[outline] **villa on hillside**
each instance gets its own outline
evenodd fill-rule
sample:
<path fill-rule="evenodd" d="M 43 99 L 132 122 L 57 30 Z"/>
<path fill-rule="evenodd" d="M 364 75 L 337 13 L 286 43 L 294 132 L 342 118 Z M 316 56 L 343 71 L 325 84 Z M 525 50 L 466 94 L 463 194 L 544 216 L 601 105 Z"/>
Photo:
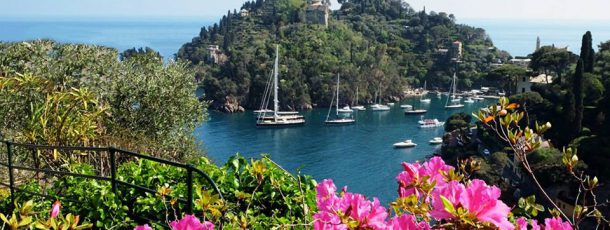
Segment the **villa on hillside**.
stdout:
<path fill-rule="evenodd" d="M 529 65 L 531 61 L 531 59 L 527 58 L 514 58 L 510 60 L 509 63 L 527 69 L 529 68 Z"/>
<path fill-rule="evenodd" d="M 246 17 L 250 16 L 250 12 L 246 9 L 241 9 L 239 13 L 241 17 Z"/>
<path fill-rule="evenodd" d="M 209 45 L 207 49 L 208 51 L 207 61 L 211 63 L 218 64 L 222 64 L 227 61 L 227 56 L 223 54 L 218 45 Z"/>
<path fill-rule="evenodd" d="M 307 23 L 311 24 L 315 24 L 324 25 L 326 28 L 328 25 L 328 21 L 330 14 L 330 4 L 329 0 L 313 0 L 306 10 L 306 15 Z"/>
<path fill-rule="evenodd" d="M 548 84 L 553 82 L 553 77 L 545 74 L 539 74 L 541 75 L 531 77 L 523 76 L 524 77 L 519 77 L 516 85 L 516 89 L 515 91 L 516 93 L 520 93 L 531 92 L 531 86 L 535 84 Z"/>

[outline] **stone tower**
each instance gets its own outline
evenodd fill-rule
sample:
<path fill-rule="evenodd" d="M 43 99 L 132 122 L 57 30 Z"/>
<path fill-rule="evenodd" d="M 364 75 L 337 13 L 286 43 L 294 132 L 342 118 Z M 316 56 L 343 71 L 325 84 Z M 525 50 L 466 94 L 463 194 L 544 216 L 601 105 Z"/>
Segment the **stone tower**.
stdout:
<path fill-rule="evenodd" d="M 327 0 L 313 0 L 309 6 L 307 7 L 306 14 L 307 22 L 310 24 L 317 24 L 324 25 L 326 28 L 328 25 L 328 21 L 330 13 L 330 2 Z"/>
<path fill-rule="evenodd" d="M 536 50 L 535 51 L 539 50 L 541 46 L 540 38 L 538 35 L 536 43 Z"/>

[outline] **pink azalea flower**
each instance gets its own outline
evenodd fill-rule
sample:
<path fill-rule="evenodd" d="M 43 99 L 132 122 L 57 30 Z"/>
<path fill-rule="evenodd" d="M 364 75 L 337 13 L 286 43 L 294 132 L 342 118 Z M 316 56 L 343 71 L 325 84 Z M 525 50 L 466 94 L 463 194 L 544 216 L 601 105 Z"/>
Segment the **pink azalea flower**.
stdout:
<path fill-rule="evenodd" d="M 400 197 L 406 197 L 415 194 L 419 197 L 419 192 L 411 185 L 415 184 L 420 183 L 420 176 L 419 174 L 421 170 L 421 166 L 417 163 L 409 163 L 403 162 L 402 165 L 405 171 L 400 172 L 396 179 L 399 185 L 398 192 Z"/>
<path fill-rule="evenodd" d="M 337 197 L 336 192 L 336 187 L 331 179 L 324 180 L 316 186 L 316 197 L 318 209 L 321 211 L 333 211 L 338 209 L 335 207 L 339 201 L 339 197 Z"/>
<path fill-rule="evenodd" d="M 571 230 L 573 229 L 570 223 L 569 222 L 565 222 L 559 217 L 556 217 L 552 218 L 546 218 L 545 221 L 545 230 Z"/>
<path fill-rule="evenodd" d="M 348 228 L 346 225 L 341 223 L 341 219 L 335 214 L 330 212 L 319 212 L 314 215 L 314 229 L 317 230 L 347 230 Z"/>
<path fill-rule="evenodd" d="M 51 211 L 50 209 L 50 214 L 51 218 L 56 218 L 59 214 L 61 206 L 61 203 L 58 201 L 56 201 L 52 206 Z"/>
<path fill-rule="evenodd" d="M 413 215 L 410 215 L 406 214 L 399 217 L 395 217 L 391 219 L 388 223 L 387 228 L 389 230 L 421 230 L 419 229 L 425 230 L 429 230 L 430 228 L 429 224 L 424 221 L 418 223 Z"/>
<path fill-rule="evenodd" d="M 152 228 L 147 224 L 143 225 L 137 226 L 133 229 L 136 230 L 152 230 Z"/>
<path fill-rule="evenodd" d="M 539 226 L 537 220 L 531 220 L 532 230 L 539 230 L 541 229 L 540 224 Z"/>
<path fill-rule="evenodd" d="M 326 179 L 319 183 L 316 187 L 316 195 L 317 199 L 327 199 L 336 196 L 336 187 L 332 180 L 330 179 Z"/>
<path fill-rule="evenodd" d="M 522 217 L 521 217 L 516 220 L 517 229 L 520 230 L 527 230 L 528 223 L 527 219 L 526 219 Z"/>
<path fill-rule="evenodd" d="M 462 194 L 460 202 L 469 212 L 474 214 L 478 220 L 492 223 L 500 229 L 514 229 L 514 225 L 508 221 L 507 217 L 510 211 L 508 206 L 498 199 L 501 193 L 500 189 L 494 186 L 489 186 L 482 180 L 475 179 L 471 181 L 470 185 L 466 188 L 465 193 Z"/>
<path fill-rule="evenodd" d="M 172 230 L 213 230 L 214 226 L 211 222 L 207 222 L 201 223 L 200 220 L 196 217 L 192 215 L 186 215 L 180 220 L 174 221 L 170 223 L 170 226 Z"/>
<path fill-rule="evenodd" d="M 461 197 L 465 191 L 465 186 L 456 181 L 452 181 L 443 186 L 438 188 L 433 191 L 432 194 L 433 199 L 432 202 L 433 209 L 430 211 L 430 215 L 435 218 L 440 219 L 449 219 L 453 217 L 453 215 L 446 211 L 443 203 L 440 197 L 441 195 L 447 199 L 452 203 L 454 207 L 458 206 Z"/>
<path fill-rule="evenodd" d="M 386 209 L 380 205 L 379 201 L 375 197 L 372 202 L 366 199 L 363 195 L 351 193 L 344 191 L 343 197 L 338 197 L 333 193 L 337 190 L 331 180 L 325 180 L 316 186 L 316 190 L 318 191 L 317 200 L 319 210 L 314 216 L 315 221 L 314 225 L 314 229 L 318 230 L 323 229 L 347 229 L 347 226 L 341 222 L 340 213 L 358 222 L 360 227 L 370 229 L 385 229 L 386 225 L 385 220 L 387 216 Z"/>
<path fill-rule="evenodd" d="M 453 167 L 445 164 L 445 163 L 442 159 L 442 158 L 437 156 L 432 158 L 428 161 L 423 164 L 423 168 L 424 170 L 423 174 L 429 176 L 430 178 L 430 182 L 432 181 L 436 181 L 436 184 L 439 185 L 445 184 L 445 180 L 443 174 L 442 176 L 442 172 L 447 172 L 454 168 Z"/>

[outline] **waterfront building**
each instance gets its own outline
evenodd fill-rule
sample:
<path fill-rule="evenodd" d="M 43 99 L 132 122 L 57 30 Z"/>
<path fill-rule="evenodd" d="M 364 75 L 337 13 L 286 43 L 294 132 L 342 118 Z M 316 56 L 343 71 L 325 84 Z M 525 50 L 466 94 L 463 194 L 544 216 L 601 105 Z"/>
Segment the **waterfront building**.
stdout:
<path fill-rule="evenodd" d="M 328 25 L 328 21 L 330 14 L 330 2 L 327 0 L 313 0 L 306 10 L 306 18 L 308 23 L 311 24 L 315 24 L 324 25 L 326 28 Z"/>

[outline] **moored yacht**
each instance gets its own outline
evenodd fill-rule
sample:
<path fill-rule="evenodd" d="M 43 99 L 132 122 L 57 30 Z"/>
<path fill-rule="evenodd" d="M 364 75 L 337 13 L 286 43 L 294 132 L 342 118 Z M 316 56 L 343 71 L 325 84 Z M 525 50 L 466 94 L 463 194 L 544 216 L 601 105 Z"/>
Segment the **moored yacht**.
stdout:
<path fill-rule="evenodd" d="M 336 111 L 335 118 L 333 119 L 329 119 L 333 104 L 331 100 L 331 105 L 328 112 L 327 117 L 325 121 L 325 124 L 332 125 L 344 125 L 351 124 L 355 123 L 355 119 L 354 119 L 350 117 L 340 117 L 339 113 L 344 113 L 351 114 L 353 111 L 348 106 L 341 109 L 340 110 L 338 106 L 339 104 L 339 90 L 340 78 L 338 73 L 337 76 L 337 80 L 336 95 L 337 96 L 333 97 L 333 101 L 336 97 L 335 109 Z M 348 112 L 341 112 L 343 111 L 350 111 Z"/>
<path fill-rule="evenodd" d="M 279 67 L 279 45 L 276 45 L 276 55 L 274 64 L 273 75 L 273 79 L 272 84 L 268 84 L 267 88 L 263 97 L 261 108 L 261 113 L 258 113 L 256 125 L 260 127 L 276 127 L 291 126 L 302 125 L 306 123 L 304 117 L 294 112 L 279 112 L 279 105 L 278 90 L 279 86 L 278 81 Z M 270 88 L 271 87 L 273 94 L 273 108 L 274 108 L 272 112 L 267 112 L 266 109 L 269 99 L 269 94 Z M 267 113 L 272 113 L 271 115 L 267 115 Z"/>
<path fill-rule="evenodd" d="M 374 104 L 370 106 L 370 107 L 372 111 L 388 111 L 392 108 L 388 107 L 390 106 L 378 104 Z"/>
<path fill-rule="evenodd" d="M 454 73 L 450 91 L 449 93 L 450 95 L 447 99 L 445 106 L 446 109 L 451 109 L 460 108 L 464 107 L 464 105 L 459 103 L 461 97 L 456 97 L 457 89 L 457 83 L 456 81 L 457 77 L 455 73 Z"/>

